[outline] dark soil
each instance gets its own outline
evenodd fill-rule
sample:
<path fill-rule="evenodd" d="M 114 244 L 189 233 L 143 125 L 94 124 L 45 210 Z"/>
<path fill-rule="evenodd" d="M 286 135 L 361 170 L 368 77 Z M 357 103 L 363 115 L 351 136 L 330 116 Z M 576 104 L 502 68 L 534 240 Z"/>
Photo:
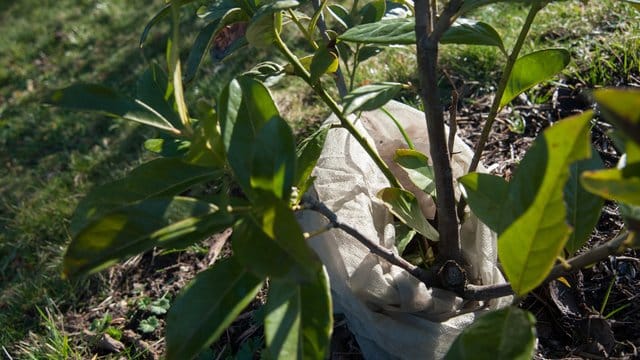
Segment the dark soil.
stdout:
<path fill-rule="evenodd" d="M 536 359 L 559 358 L 637 358 L 640 345 L 640 303 L 637 290 L 640 286 L 640 253 L 629 250 L 620 256 L 613 256 L 605 261 L 567 277 L 565 282 L 555 281 L 537 290 L 521 301 L 521 306 L 536 315 L 539 341 Z M 128 355 L 143 359 L 159 359 L 164 352 L 163 332 L 165 315 L 151 313 L 149 303 L 158 299 L 173 299 L 195 274 L 206 268 L 219 256 L 224 257 L 230 254 L 229 245 L 225 243 L 228 233 L 208 240 L 198 249 L 167 254 L 149 253 L 134 258 L 112 268 L 103 275 L 103 281 L 109 284 L 107 292 L 90 298 L 82 307 L 67 311 L 64 316 L 65 330 L 76 344 L 89 344 L 88 352 L 109 358 L 119 358 L 125 347 Z M 580 86 L 556 84 L 555 88 L 545 88 L 538 91 L 551 93 L 552 102 L 538 106 L 521 96 L 513 107 L 502 112 L 495 124 L 484 155 L 484 161 L 490 172 L 511 178 L 520 160 L 535 138 L 542 130 L 560 119 L 591 107 L 591 102 L 582 94 Z M 264 292 L 259 296 L 208 351 L 202 354 L 201 359 L 254 358 L 263 345 L 260 310 L 265 298 Z M 491 99 L 475 95 L 473 104 L 460 104 L 457 119 L 458 133 L 471 147 L 477 142 Z M 362 359 L 356 341 L 342 318 L 338 316 L 335 323 L 331 352 L 331 359 Z M 607 204 L 587 248 L 603 244 L 619 232 L 623 225 L 614 204 Z M 619 154 L 605 135 L 610 126 L 598 120 L 593 128 L 593 137 L 595 146 L 607 166 L 615 166 Z M 113 338 L 91 324 L 107 316 L 111 317 L 107 325 L 118 330 Z M 159 321 L 155 330 L 145 333 L 140 326 L 142 321 L 154 315 Z"/>

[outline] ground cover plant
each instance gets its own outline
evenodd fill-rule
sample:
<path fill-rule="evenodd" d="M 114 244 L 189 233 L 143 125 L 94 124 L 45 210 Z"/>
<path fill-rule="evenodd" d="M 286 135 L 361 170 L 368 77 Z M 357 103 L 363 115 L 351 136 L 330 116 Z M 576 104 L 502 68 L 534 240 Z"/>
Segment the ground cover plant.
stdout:
<path fill-rule="evenodd" d="M 202 234 L 196 234 L 199 236 L 203 236 L 210 232 L 214 232 L 218 229 L 221 229 L 230 223 L 226 222 L 231 220 L 229 218 L 225 218 L 222 224 L 218 224 L 214 223 L 220 218 L 216 219 L 220 214 L 215 212 L 220 210 L 212 208 L 211 206 L 204 203 L 186 199 L 181 198 L 177 198 L 175 204 L 173 201 L 169 202 L 163 202 L 157 199 L 154 199 L 153 208 L 159 209 L 159 207 L 164 208 L 174 209 L 175 207 L 176 213 L 174 214 L 178 214 L 187 208 L 193 213 L 190 215 L 195 215 L 191 224 L 186 224 L 186 221 L 175 226 L 186 225 L 193 226 L 193 224 L 204 224 L 212 228 L 205 228 Z M 292 180 L 291 170 L 289 168 L 289 171 L 285 171 L 282 178 L 278 178 L 278 181 L 269 180 L 270 176 L 266 176 L 266 179 L 261 176 L 253 177 L 249 176 L 249 178 L 244 180 L 245 182 L 243 185 L 241 180 L 240 182 L 240 186 L 244 193 L 250 198 L 254 196 L 254 202 L 257 198 L 259 203 L 261 202 L 260 198 L 265 194 L 261 194 L 261 192 L 270 192 L 271 194 L 265 196 L 269 197 L 274 196 L 283 200 L 287 199 L 289 185 Z M 239 87 L 241 90 L 246 92 L 248 88 L 253 94 L 257 94 L 257 98 L 267 93 L 260 89 L 264 89 L 256 81 L 246 77 L 243 78 L 239 79 L 236 85 L 236 89 Z M 265 274 L 276 277 L 282 274 L 271 273 L 274 272 L 283 271 L 282 269 L 278 270 L 273 268 L 275 266 L 272 264 L 261 264 L 259 259 L 252 258 L 251 264 L 246 264 L 256 272 L 260 273 L 262 272 L 266 272 Z M 109 109 L 111 111 L 122 110 L 123 106 L 126 111 L 129 111 L 124 115 L 134 114 L 130 116 L 136 120 L 140 120 L 148 122 L 151 121 L 156 121 L 154 120 L 148 120 L 148 118 L 140 117 L 138 112 L 136 115 L 132 110 L 138 111 L 140 108 L 136 109 L 135 106 L 130 103 L 126 103 L 122 98 L 117 98 L 115 99 L 120 102 L 115 103 L 115 105 L 121 106 L 118 110 L 118 107 Z M 208 172 L 199 173 L 196 171 L 204 171 L 204 168 L 197 168 L 193 169 L 182 169 L 186 171 L 180 172 L 186 176 L 193 176 L 193 179 L 199 180 L 206 179 L 210 176 L 218 176 L 219 174 Z M 246 154 L 241 155 L 243 156 L 239 156 L 234 159 L 229 157 L 229 164 L 233 170 L 234 175 L 237 177 L 239 171 L 240 173 L 247 168 L 246 164 L 247 163 L 243 164 L 243 158 Z M 161 83 L 160 88 L 164 88 L 161 82 L 166 80 L 162 80 L 162 71 L 156 68 L 152 68 L 146 73 L 147 80 L 155 81 L 156 83 L 160 82 Z M 327 69 L 317 70 L 318 66 L 324 66 L 330 68 L 327 64 L 322 65 L 321 61 L 327 55 L 326 51 L 324 54 L 319 50 L 314 57 L 316 66 L 315 65 L 316 71 L 320 71 L 320 74 L 316 74 L 317 78 Z M 175 121 L 173 124 L 169 125 L 166 123 L 159 124 L 164 126 L 164 130 L 169 130 L 167 131 L 176 133 L 173 129 L 179 128 L 181 130 L 188 131 L 188 125 L 180 125 L 181 122 Z M 274 124 L 276 125 L 271 125 L 265 129 L 267 129 L 275 131 L 281 133 L 284 131 L 285 137 L 290 137 L 290 135 L 287 135 L 287 130 L 281 130 L 286 128 L 281 121 L 275 121 Z M 291 166 L 290 164 L 292 163 L 290 151 L 292 147 L 293 141 L 289 140 L 290 141 L 285 141 L 283 146 L 288 147 L 288 149 L 281 149 L 286 155 L 286 151 L 289 151 L 289 156 L 288 160 L 284 162 L 284 168 L 287 169 L 287 166 Z M 247 226 L 245 222 L 242 224 L 236 225 L 237 227 L 235 233 L 243 231 L 252 231 L 257 232 L 258 230 L 250 228 L 256 224 L 252 224 L 250 222 Z M 80 219 L 77 218 L 73 221 L 76 221 L 76 230 L 80 227 L 83 227 L 82 222 L 88 219 L 82 219 L 82 214 L 91 214 L 86 212 L 82 211 L 82 202 L 81 204 L 80 211 L 77 213 L 81 214 Z M 217 267 L 220 269 L 233 272 L 238 270 L 238 268 L 231 265 L 227 265 L 219 264 L 213 267 L 214 269 Z M 154 233 L 153 236 L 160 236 L 157 239 L 164 241 L 171 238 L 171 234 L 174 234 L 170 232 L 168 233 Z M 74 264 L 72 255 L 69 255 L 67 264 L 67 268 L 69 271 L 73 271 L 73 266 L 81 266 L 84 264 Z M 198 144 L 196 141 L 192 141 L 191 148 L 191 155 L 187 155 L 189 156 L 194 155 L 193 161 L 201 161 L 202 157 L 196 156 L 199 154 L 193 152 L 194 144 Z M 274 211 L 276 215 L 281 214 L 277 211 L 284 211 L 276 206 L 275 209 L 269 209 L 269 207 L 263 204 L 259 204 L 262 206 L 266 206 L 266 209 L 257 210 L 261 212 L 263 211 L 265 212 Z M 382 86 L 382 90 L 397 90 L 399 87 L 395 84 L 386 84 Z M 233 144 L 228 138 L 225 145 L 229 148 L 225 149 L 227 152 L 227 157 L 234 152 L 229 150 Z M 164 144 L 168 141 L 166 139 L 162 139 L 154 142 L 155 143 L 149 142 L 149 147 L 156 146 L 156 149 L 158 143 Z M 100 202 L 101 200 L 97 198 L 92 199 L 90 195 L 88 199 L 89 200 L 85 200 L 85 205 L 87 204 L 96 205 L 91 202 Z M 124 210 L 131 211 L 132 214 L 136 214 L 136 211 L 141 211 L 145 212 L 144 206 L 139 208 L 129 208 Z M 97 93 L 99 95 L 109 94 L 104 91 L 104 88 L 90 88 L 91 91 L 96 89 L 101 91 L 94 91 L 93 94 Z M 180 110 L 180 106 L 178 106 L 178 113 L 183 112 L 182 122 L 184 120 L 184 124 L 189 124 L 189 121 L 187 117 L 184 117 L 184 109 Z M 257 189 L 258 195 L 251 195 L 251 191 L 252 192 L 256 190 L 248 190 L 257 183 L 258 191 Z M 148 169 L 152 174 L 158 170 L 162 171 L 161 165 L 158 169 L 152 168 L 150 164 Z M 264 143 L 264 144 L 259 141 L 257 141 L 258 146 L 263 146 L 270 149 L 269 142 Z M 332 57 L 333 53 L 329 52 L 328 59 L 333 61 L 328 61 L 329 65 L 335 62 Z M 232 95 L 227 95 L 231 98 L 233 98 L 232 90 L 234 82 L 227 91 Z M 261 159 L 259 160 L 254 160 L 254 163 L 267 164 L 268 161 L 261 162 L 265 159 Z M 314 262 L 308 259 L 304 261 L 299 261 L 303 264 L 307 265 Z M 231 183 L 228 183 L 231 192 L 237 191 L 237 188 L 233 188 L 233 184 L 232 186 Z M 268 66 L 266 70 L 273 70 L 273 67 L 278 67 L 273 64 L 269 64 L 270 68 Z M 184 188 L 180 189 L 175 189 L 175 188 L 170 191 L 181 193 Z M 272 287 L 272 291 L 276 294 L 278 290 L 277 283 L 275 287 Z M 268 109 L 259 109 L 265 111 L 269 114 L 274 115 L 273 107 L 270 114 Z M 206 221 L 204 223 L 200 223 L 200 219 L 197 217 L 201 215 Z M 311 64 L 309 69 L 313 71 L 314 67 L 314 62 L 312 59 Z M 82 102 L 83 106 L 88 106 L 86 105 L 93 106 L 90 102 Z M 195 127 L 203 123 L 206 120 L 198 119 L 202 122 L 198 123 L 194 123 Z M 79 233 L 74 230 L 74 225 L 72 222 L 71 229 L 72 233 Z M 140 170 L 136 175 L 142 175 L 144 178 L 144 171 Z M 243 273 L 242 276 L 243 280 L 247 280 L 248 277 L 250 277 L 248 273 L 245 277 Z M 52 100 L 55 102 L 60 102 L 60 99 L 55 98 L 56 94 L 54 94 L 54 98 Z M 241 203 L 237 205 L 241 209 L 247 204 Z M 207 216 L 211 215 L 211 214 L 216 214 L 215 217 L 212 215 L 211 217 L 211 221 L 207 220 Z M 240 99 L 243 99 L 240 103 L 240 107 L 242 110 L 242 102 L 245 98 L 240 95 Z M 262 228 L 262 232 L 270 236 L 269 232 Z M 219 206 L 219 209 L 227 210 L 230 207 L 225 207 Z M 261 169 L 261 167 L 256 165 L 257 166 L 251 166 L 250 164 L 249 168 L 257 168 Z M 110 191 L 109 186 L 103 188 L 103 191 Z M 234 246 L 239 242 L 234 234 L 234 239 L 235 243 Z M 305 67 L 301 68 L 298 68 L 297 71 L 301 72 L 304 76 L 304 72 L 301 70 Z M 144 191 L 149 190 L 149 184 L 145 182 L 145 187 L 148 187 Z M 311 77 L 312 72 L 308 74 L 309 80 L 313 81 Z M 85 93 L 80 93 L 81 95 L 92 94 L 92 92 L 87 92 Z M 177 58 L 174 54 L 173 61 L 177 63 Z M 174 64 L 173 66 L 176 71 L 180 68 Z M 239 253 L 237 248 L 233 250 L 235 250 L 236 256 L 237 257 Z M 174 228 L 168 229 L 171 231 L 175 231 L 177 227 L 172 227 Z M 209 131 L 213 131 L 215 136 L 215 129 L 209 128 Z M 236 310 L 240 311 L 239 307 L 243 307 L 239 305 L 240 306 L 236 306 Z M 109 221 L 118 218 L 116 217 L 111 217 Z M 220 116 L 220 108 L 218 108 L 218 116 Z M 232 210 L 237 204 L 233 204 L 231 208 Z M 290 226 L 295 226 L 291 224 L 293 223 L 288 223 L 284 222 Z M 246 221 L 255 221 L 255 219 L 244 220 Z M 368 42 L 372 39 L 365 39 L 365 42 Z M 73 88 L 66 90 L 68 91 L 72 91 L 75 89 Z M 257 155 L 261 152 L 257 150 L 255 152 Z M 204 198 L 208 200 L 211 199 L 215 199 L 215 197 L 210 198 Z M 187 170 L 193 170 L 194 172 L 189 173 Z M 215 146 L 211 145 L 211 148 L 215 150 Z M 305 252 L 301 248 L 297 250 L 303 252 Z M 269 342 L 269 335 L 267 335 L 267 342 Z M 260 114 L 260 111 L 256 111 L 255 114 Z M 262 169 L 267 172 L 269 172 L 269 169 Z M 176 85 L 175 88 L 178 89 L 180 85 Z M 150 100 L 148 101 L 143 101 L 146 105 Z M 248 227 L 248 230 L 243 228 L 242 226 Z M 185 165 L 178 162 L 179 166 Z M 159 164 L 158 160 L 153 160 L 158 164 Z M 470 199 L 469 201 L 471 202 L 473 207 L 473 201 Z M 225 91 L 222 94 L 223 98 L 225 95 Z M 269 138 L 268 134 L 263 136 Z M 287 251 L 291 251 L 291 249 L 284 249 Z M 177 43 L 174 37 L 174 44 Z M 107 214 L 108 217 L 114 214 Z M 357 96 L 352 96 L 352 98 L 357 98 Z M 207 146 L 205 146 L 205 151 L 207 151 Z M 242 151 L 247 151 L 245 147 Z M 304 186 L 299 186 L 299 188 L 304 188 Z M 81 225 L 77 225 L 78 220 Z M 272 238 L 276 234 L 271 234 Z M 245 248 L 244 251 L 251 250 Z M 117 254 L 117 258 L 122 254 Z M 261 269 L 260 266 L 267 267 Z M 277 295 L 272 295 L 272 296 L 277 298 Z M 271 346 L 271 351 L 273 351 L 273 346 Z M 262 104 L 268 103 L 268 99 L 267 102 L 263 102 Z M 180 76 L 174 78 L 180 79 Z M 195 230 L 201 230 L 196 227 Z M 286 294 L 286 291 L 280 289 L 280 291 L 284 291 Z M 224 327 L 222 325 L 218 324 L 220 327 Z M 256 291 L 254 286 L 254 290 L 251 293 Z M 145 88 L 141 88 L 144 92 Z M 264 213 L 263 215 L 258 217 L 264 217 Z M 168 238 L 166 234 L 170 234 Z M 211 134 L 206 135 L 211 137 Z M 491 222 L 491 219 L 486 222 Z M 97 262 L 102 262 L 103 259 Z M 271 10 L 264 10 L 268 12 Z M 208 112 L 212 115 L 214 113 Z M 263 114 L 264 118 L 267 116 Z M 233 133 L 231 137 L 233 140 Z M 225 142 L 223 138 L 222 143 Z M 228 262 L 223 264 L 230 264 Z M 258 32 L 259 35 L 262 32 Z M 171 112 L 167 113 L 171 115 Z M 176 116 L 175 114 L 170 116 Z M 265 138 L 264 141 L 268 141 Z M 270 202 L 273 199 L 269 199 Z M 257 216 L 254 213 L 253 216 Z M 187 230 L 190 227 L 186 227 Z M 133 229 L 136 231 L 139 229 Z M 197 351 L 197 349 L 193 350 L 193 351 Z M 267 119 L 261 119 L 264 120 L 269 120 Z M 290 6 L 289 4 L 285 6 Z M 321 49 L 323 47 L 318 47 Z M 212 119 L 208 121 L 213 121 Z M 493 181 L 492 179 L 488 181 Z M 119 184 L 116 188 L 120 186 Z M 295 256 L 300 256 L 299 254 Z M 177 309 L 173 311 L 178 311 Z M 175 51 L 172 53 L 175 54 Z M 151 239 L 155 240 L 156 238 Z M 211 272 L 212 274 L 216 273 Z M 317 65 L 320 63 L 321 65 Z M 238 97 L 236 94 L 236 98 Z M 268 130 L 264 130 L 265 132 Z M 172 166 L 176 164 L 170 165 Z M 224 321 L 228 321 L 228 319 Z M 291 26 L 291 24 L 288 25 Z M 296 69 L 293 70 L 296 71 Z M 144 109 L 141 110 L 144 111 Z M 184 128 L 181 127 L 184 126 Z M 170 220 L 173 221 L 173 219 Z M 440 227 L 437 228 L 440 229 Z M 260 235 L 260 233 L 257 234 Z M 258 261 L 252 261 L 256 260 Z"/>

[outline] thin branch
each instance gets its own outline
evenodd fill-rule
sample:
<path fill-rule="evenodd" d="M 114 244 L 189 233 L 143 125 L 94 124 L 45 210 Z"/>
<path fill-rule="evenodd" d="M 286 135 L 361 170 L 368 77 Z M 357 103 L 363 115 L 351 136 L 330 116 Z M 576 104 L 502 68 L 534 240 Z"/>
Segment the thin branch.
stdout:
<path fill-rule="evenodd" d="M 442 13 L 437 19 L 433 27 L 433 31 L 429 34 L 429 38 L 435 43 L 439 42 L 440 39 L 445 32 L 449 29 L 452 24 L 452 21 L 463 4 L 463 0 L 451 0 L 447 5 Z M 418 13 L 416 13 L 416 20 L 418 16 Z M 431 15 L 435 17 L 435 14 Z"/>
<path fill-rule="evenodd" d="M 440 234 L 439 252 L 437 262 L 441 263 L 452 260 L 463 263 L 458 230 L 458 223 L 456 214 L 452 172 L 444 129 L 444 115 L 437 84 L 438 38 L 436 31 L 445 31 L 448 27 L 446 17 L 455 15 L 452 4 L 462 3 L 460 0 L 452 0 L 448 5 L 444 13 L 438 20 L 436 27 L 440 26 L 441 30 L 436 30 L 429 36 L 427 32 L 429 16 L 435 16 L 431 12 L 429 0 L 416 0 L 415 4 L 416 12 L 416 22 L 417 56 L 420 76 L 421 90 L 421 95 L 424 106 L 430 147 L 430 154 L 433 164 L 435 175 L 436 191 L 438 195 L 437 207 L 438 230 Z"/>
<path fill-rule="evenodd" d="M 343 113 L 342 110 L 331 96 L 327 92 L 319 82 L 312 82 L 309 73 L 300 62 L 298 58 L 294 55 L 281 38 L 280 34 L 274 27 L 273 32 L 275 39 L 275 44 L 281 52 L 289 61 L 297 73 L 316 93 L 338 118 L 342 127 L 346 129 L 363 148 L 375 163 L 388 180 L 393 187 L 403 188 L 384 161 L 380 156 L 377 151 L 360 132 L 348 119 Z M 281 13 L 276 13 L 276 18 L 281 17 Z"/>
<path fill-rule="evenodd" d="M 340 229 L 353 237 L 375 254 L 392 264 L 398 266 L 407 271 L 422 282 L 428 287 L 433 287 L 435 282 L 434 275 L 425 270 L 410 263 L 395 253 L 390 249 L 384 247 L 368 239 L 357 230 L 347 224 L 343 223 L 338 219 L 337 215 L 322 203 L 310 196 L 306 195 L 303 198 L 303 203 L 311 210 L 318 212 L 328 219 L 332 227 Z"/>
<path fill-rule="evenodd" d="M 537 14 L 542 8 L 543 5 L 536 1 L 531 7 L 529 12 L 511 53 L 508 58 L 495 95 L 491 108 L 484 126 L 468 171 L 471 172 L 475 171 L 479 163 L 482 154 L 490 133 L 492 125 L 500 109 L 500 103 L 505 90 L 513 68 L 532 24 Z"/>
<path fill-rule="evenodd" d="M 545 284 L 562 276 L 564 276 L 595 263 L 606 259 L 608 256 L 620 253 L 626 248 L 625 243 L 633 234 L 624 232 L 613 239 L 602 245 L 570 259 L 565 263 L 556 265 L 542 283 Z M 510 284 L 501 284 L 499 285 L 488 285 L 484 286 L 478 285 L 467 285 L 462 296 L 465 300 L 487 300 L 500 297 L 512 295 L 514 294 Z"/>
<path fill-rule="evenodd" d="M 342 99 L 347 93 L 347 88 L 344 76 L 339 66 L 335 73 L 334 77 L 339 94 Z M 318 28 L 320 31 L 322 38 L 328 43 L 330 40 L 327 30 L 326 21 L 325 23 L 324 14 L 320 13 L 317 23 Z M 321 6 L 320 0 L 312 0 L 311 2 L 313 7 L 315 11 L 319 11 Z"/>

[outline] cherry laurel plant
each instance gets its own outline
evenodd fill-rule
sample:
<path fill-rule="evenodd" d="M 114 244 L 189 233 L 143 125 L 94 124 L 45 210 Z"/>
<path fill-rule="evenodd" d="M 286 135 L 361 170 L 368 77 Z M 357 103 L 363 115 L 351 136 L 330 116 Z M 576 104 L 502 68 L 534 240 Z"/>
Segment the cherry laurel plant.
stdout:
<path fill-rule="evenodd" d="M 326 358 L 332 330 L 331 294 L 322 263 L 305 242 L 312 234 L 302 232 L 294 211 L 312 209 L 326 215 L 331 225 L 348 232 L 374 252 L 418 277 L 426 286 L 449 289 L 464 299 L 482 301 L 509 295 L 522 296 L 544 283 L 638 243 L 636 235 L 640 228 L 640 91 L 604 88 L 593 92 L 599 115 L 617 127 L 615 138 L 625 154 L 618 168 L 605 169 L 590 144 L 590 124 L 594 110 L 559 121 L 540 135 L 524 157 L 511 181 L 475 171 L 496 115 L 519 94 L 561 72 L 571 60 L 567 49 L 543 49 L 524 55 L 519 54 L 535 17 L 550 0 L 502 0 L 530 8 L 513 48 L 506 49 L 499 33 L 489 24 L 468 18 L 471 11 L 501 0 L 441 0 L 353 1 L 348 8 L 338 2 L 281 0 L 217 0 L 204 2 L 196 13 L 206 23 L 197 36 L 184 63 L 180 57 L 180 8 L 196 0 L 175 0 L 166 4 L 144 29 L 141 46 L 155 23 L 170 17 L 173 25 L 167 48 L 167 70 L 153 63 L 139 79 L 136 97 L 128 97 L 98 84 L 77 84 L 50 93 L 47 103 L 78 110 L 95 111 L 155 128 L 159 136 L 145 141 L 145 148 L 159 156 L 131 171 L 125 178 L 96 187 L 79 204 L 69 226 L 73 239 L 64 258 L 64 275 L 71 277 L 94 273 L 128 257 L 155 247 L 183 248 L 231 227 L 233 255 L 198 274 L 173 303 L 168 317 L 166 333 L 167 359 L 189 359 L 216 340 L 270 279 L 264 319 L 266 354 L 275 358 Z M 358 231 L 339 221 L 325 206 L 303 196 L 313 182 L 311 175 L 330 127 L 324 126 L 297 146 L 290 126 L 281 116 L 266 84 L 284 75 L 302 78 L 371 157 L 391 184 L 382 197 L 399 221 L 419 231 L 426 224 L 439 236 L 434 260 L 428 266 L 418 267 L 363 237 Z M 411 172 L 411 179 L 431 195 L 437 192 L 437 224 L 428 223 L 419 211 L 416 198 L 404 189 L 375 150 L 349 119 L 347 115 L 380 108 L 409 84 L 386 82 L 352 88 L 357 66 L 389 45 L 416 45 L 421 94 L 430 140 L 430 157 L 413 149 L 405 134 L 410 149 L 398 149 L 398 164 Z M 465 189 L 465 198 L 456 202 L 438 83 L 442 77 L 438 67 L 438 48 L 445 43 L 497 47 L 507 60 L 468 174 L 457 180 Z M 446 356 L 453 359 L 484 354 L 506 358 L 531 358 L 535 347 L 534 315 L 511 306 L 482 316 L 459 336 Z M 191 81 L 209 52 L 218 61 L 247 47 L 276 49 L 286 62 L 263 61 L 247 72 L 235 74 L 211 107 L 201 102 L 191 108 L 185 101 L 183 86 Z M 499 259 L 508 285 L 475 285 L 467 278 L 458 235 L 466 205 L 498 235 Z M 608 243 L 576 256 L 598 219 L 604 199 L 617 201 L 627 227 Z M 287 43 L 303 38 L 309 55 L 297 56 Z M 335 81 L 340 99 L 327 89 Z M 192 191 L 204 184 L 212 191 Z"/>

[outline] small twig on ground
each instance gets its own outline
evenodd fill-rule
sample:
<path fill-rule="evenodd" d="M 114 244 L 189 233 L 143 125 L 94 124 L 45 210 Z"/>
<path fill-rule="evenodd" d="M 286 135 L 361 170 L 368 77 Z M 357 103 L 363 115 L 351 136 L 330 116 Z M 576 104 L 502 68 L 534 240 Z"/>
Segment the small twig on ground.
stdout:
<path fill-rule="evenodd" d="M 398 255 L 394 253 L 392 249 L 386 248 L 370 240 L 354 228 L 340 221 L 335 213 L 322 203 L 310 196 L 305 195 L 302 202 L 309 209 L 319 213 L 329 220 L 330 224 L 335 228 L 340 229 L 356 239 L 365 246 L 373 253 L 379 256 L 392 264 L 400 267 L 407 271 L 425 284 L 429 288 L 434 286 L 435 280 L 433 274 L 425 270 L 410 263 Z"/>

